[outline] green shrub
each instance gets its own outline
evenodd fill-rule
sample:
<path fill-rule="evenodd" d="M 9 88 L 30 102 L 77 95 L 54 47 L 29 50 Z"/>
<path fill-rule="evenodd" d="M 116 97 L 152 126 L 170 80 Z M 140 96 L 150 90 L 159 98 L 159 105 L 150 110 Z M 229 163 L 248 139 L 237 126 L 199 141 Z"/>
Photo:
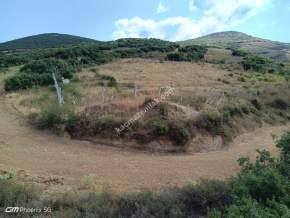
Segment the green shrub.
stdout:
<path fill-rule="evenodd" d="M 171 53 L 167 55 L 166 59 L 170 61 L 182 61 L 185 59 L 183 58 L 181 53 L 175 52 L 176 53 Z"/>
<path fill-rule="evenodd" d="M 21 68 L 19 73 L 5 80 L 5 90 L 7 91 L 31 88 L 37 86 L 46 86 L 54 83 L 52 76 L 52 73 L 54 73 L 59 81 L 62 77 L 67 78 L 71 78 L 75 70 L 72 66 L 68 64 L 64 61 L 55 59 L 42 59 L 44 60 L 39 60 L 31 62 L 25 65 Z"/>
<path fill-rule="evenodd" d="M 224 119 L 227 120 L 230 118 L 237 116 L 242 116 L 243 114 L 243 112 L 240 106 L 232 105 L 227 105 L 222 108 L 223 116 Z"/>
<path fill-rule="evenodd" d="M 16 74 L 16 75 L 6 79 L 5 82 L 5 87 L 4 87 L 6 91 L 18 90 L 23 89 L 27 89 L 38 86 L 43 86 L 53 84 L 53 79 L 51 74 L 32 74 L 18 73 L 20 74 Z"/>
<path fill-rule="evenodd" d="M 233 49 L 232 51 L 232 55 L 235 56 L 245 57 L 245 56 L 249 55 L 249 52 L 246 51 L 241 49 Z"/>
<path fill-rule="evenodd" d="M 158 107 L 160 114 L 161 115 L 165 117 L 168 116 L 169 110 L 168 112 L 168 107 L 166 103 L 161 103 L 156 107 Z"/>
<path fill-rule="evenodd" d="M 125 120 L 121 118 L 108 115 L 106 116 L 101 116 L 101 117 L 95 114 L 86 113 L 74 114 L 72 113 L 71 115 L 69 114 L 67 119 L 65 123 L 65 129 L 71 136 L 76 137 L 88 137 L 95 136 L 99 134 L 108 135 L 111 137 L 116 135 L 114 130 L 115 128 L 119 128 L 124 122 L 125 124 Z"/>
<path fill-rule="evenodd" d="M 184 127 L 175 123 L 171 123 L 169 126 L 169 135 L 171 138 L 171 139 L 175 141 L 177 145 L 184 146 L 190 139 L 190 134 L 188 130 Z"/>
<path fill-rule="evenodd" d="M 251 102 L 254 107 L 258 110 L 260 111 L 262 108 L 262 103 L 257 99 L 253 99 Z"/>
<path fill-rule="evenodd" d="M 61 105 L 55 104 L 51 104 L 53 105 L 46 107 L 48 108 L 44 108 L 40 114 L 39 119 L 39 127 L 43 129 L 58 129 L 64 122 L 64 111 Z"/>
<path fill-rule="evenodd" d="M 277 99 L 275 99 L 272 103 L 271 101 L 271 106 L 274 108 L 281 110 L 286 110 L 290 107 L 289 106 L 288 102 L 287 102 L 284 100 L 280 98 Z"/>
<path fill-rule="evenodd" d="M 277 144 L 277 146 L 280 150 L 281 157 L 280 155 L 280 161 L 279 166 L 281 170 L 283 175 L 288 176 L 286 177 L 290 178 L 290 132 L 288 132 L 282 136 L 278 141 Z"/>
<path fill-rule="evenodd" d="M 204 111 L 206 112 L 202 112 L 196 119 L 193 124 L 197 127 L 206 130 L 212 134 L 216 135 L 216 134 L 222 125 L 222 118 L 221 114 L 217 111 Z"/>
<path fill-rule="evenodd" d="M 60 77 L 68 78 L 72 78 L 75 69 L 64 61 L 62 60 L 51 58 L 46 59 L 33 61 L 23 66 L 20 70 L 21 73 L 30 74 L 40 74 L 38 75 L 45 74 L 50 74 L 55 73 L 57 78 L 62 78 Z"/>
<path fill-rule="evenodd" d="M 107 81 L 107 86 L 110 87 L 115 87 L 117 86 L 117 82 L 115 78 L 111 76 L 103 76 L 102 75 L 101 80 L 103 80 L 103 81 L 99 81 L 99 85 L 103 86 L 106 84 L 104 84 L 105 82 L 104 81 Z"/>
<path fill-rule="evenodd" d="M 152 127 L 153 129 L 154 135 L 159 136 L 167 135 L 169 131 L 169 127 L 167 123 L 163 121 L 155 121 L 152 123 Z"/>
<path fill-rule="evenodd" d="M 208 211 L 213 209 L 217 209 L 224 212 L 226 207 L 232 203 L 234 199 L 233 198 L 232 191 L 230 185 L 225 182 L 212 180 L 212 181 L 207 180 L 203 180 L 199 184 L 195 185 L 190 184 L 183 187 L 180 191 L 180 195 L 181 201 L 185 206 L 184 210 L 188 214 L 185 214 L 189 216 L 192 214 L 198 214 L 205 215 Z"/>
<path fill-rule="evenodd" d="M 196 45 L 191 45 L 193 46 L 188 46 L 180 48 L 179 48 L 178 52 L 171 53 L 167 54 L 166 59 L 170 61 L 189 61 L 187 62 L 195 61 L 199 61 L 203 59 L 207 51 L 208 50 L 204 47 Z"/>
<path fill-rule="evenodd" d="M 4 180 L 0 180 L 0 208 L 12 207 L 21 206 L 21 207 L 32 206 L 33 202 L 35 202 L 39 200 L 39 196 L 36 189 L 30 185 L 24 184 L 18 184 L 14 182 L 16 181 Z M 0 212 L 3 213 L 3 211 Z"/>

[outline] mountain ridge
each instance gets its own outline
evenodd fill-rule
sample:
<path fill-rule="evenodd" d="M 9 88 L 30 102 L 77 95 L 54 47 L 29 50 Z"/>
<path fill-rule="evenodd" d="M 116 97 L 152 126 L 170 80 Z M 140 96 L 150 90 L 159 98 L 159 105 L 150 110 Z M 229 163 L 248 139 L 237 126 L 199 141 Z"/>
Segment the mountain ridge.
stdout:
<path fill-rule="evenodd" d="M 227 31 L 221 32 L 214 33 L 196 38 L 183 41 L 175 42 L 182 46 L 193 45 L 200 45 L 209 47 L 213 47 L 227 49 L 242 49 L 247 50 L 258 55 L 265 56 L 277 60 L 286 61 L 290 61 L 290 43 L 286 43 L 264 39 L 249 35 L 241 32 L 233 31 Z M 66 34 L 52 33 L 43 33 L 45 34 L 40 34 L 17 39 L 2 43 L 0 43 L 0 52 L 13 51 L 47 48 L 62 47 L 62 46 L 75 45 L 83 43 L 98 43 L 103 42 L 97 40 L 83 37 Z"/>
<path fill-rule="evenodd" d="M 193 45 L 193 44 L 197 45 L 201 45 L 211 47 L 237 49 L 241 49 L 248 50 L 253 53 L 275 59 L 277 60 L 290 61 L 290 43 L 286 43 L 264 39 L 252 36 L 244 33 L 233 31 L 228 31 L 224 32 L 220 32 L 214 33 L 193 39 L 178 42 L 181 46 Z"/>
<path fill-rule="evenodd" d="M 34 35 L 16 39 L 12 40 L 2 43 L 0 43 L 0 51 L 7 51 L 24 50 L 42 48 L 51 48 L 65 46 L 70 45 L 74 45 L 84 43 L 96 43 L 100 41 L 98 41 L 93 39 L 77 36 L 67 34 L 51 33 L 44 33 L 42 34 Z"/>

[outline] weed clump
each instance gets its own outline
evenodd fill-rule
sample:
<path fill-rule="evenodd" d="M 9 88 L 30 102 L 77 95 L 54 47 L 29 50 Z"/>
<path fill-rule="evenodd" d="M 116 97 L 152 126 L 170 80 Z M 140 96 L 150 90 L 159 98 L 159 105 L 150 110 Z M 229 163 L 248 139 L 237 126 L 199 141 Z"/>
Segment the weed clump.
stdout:
<path fill-rule="evenodd" d="M 280 98 L 277 99 L 275 99 L 272 103 L 271 101 L 271 106 L 274 108 L 281 110 L 287 110 L 289 108 L 289 104 L 284 100 Z"/>
<path fill-rule="evenodd" d="M 171 123 L 169 127 L 169 135 L 171 139 L 175 141 L 178 146 L 185 146 L 190 139 L 190 133 L 187 129 L 187 128 L 179 124 L 173 123 Z"/>

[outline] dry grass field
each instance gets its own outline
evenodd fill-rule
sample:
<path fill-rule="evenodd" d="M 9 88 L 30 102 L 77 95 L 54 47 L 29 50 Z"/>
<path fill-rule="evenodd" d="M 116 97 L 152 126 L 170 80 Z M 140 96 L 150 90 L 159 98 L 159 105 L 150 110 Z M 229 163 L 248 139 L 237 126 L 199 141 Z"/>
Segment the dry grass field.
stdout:
<path fill-rule="evenodd" d="M 249 93 L 261 92 L 265 89 L 274 89 L 287 83 L 283 76 L 271 74 L 246 73 L 238 69 L 232 70 L 225 69 L 221 65 L 206 63 L 174 62 L 162 62 L 152 59 L 137 59 L 121 59 L 109 64 L 106 64 L 92 68 L 86 68 L 77 73 L 75 78 L 72 83 L 63 87 L 63 93 L 65 101 L 78 112 L 86 112 L 93 113 L 99 116 L 111 116 L 118 117 L 126 121 L 141 110 L 146 99 L 150 99 L 160 96 L 160 88 L 169 86 L 174 88 L 174 93 L 165 100 L 167 113 L 167 119 L 176 122 L 185 122 L 196 119 L 201 113 L 215 113 L 216 110 L 225 107 L 242 104 L 247 104 L 250 98 Z M 14 92 L 6 94 L 6 101 L 9 106 L 21 114 L 26 116 L 39 113 L 42 109 L 50 106 L 55 100 L 55 95 L 54 86 L 39 88 Z M 223 143 L 220 137 L 214 138 L 207 134 L 197 132 L 196 136 L 190 144 L 193 150 L 213 150 L 223 148 Z M 100 75 L 114 77 L 118 83 L 117 87 L 103 87 L 98 84 Z M 229 54 L 218 49 L 208 51 L 207 58 L 215 57 L 219 59 L 228 58 Z M 148 120 L 152 119 L 156 119 L 160 117 L 159 112 L 154 108 L 139 121 L 144 123 Z M 239 127 L 240 130 L 247 129 L 252 124 L 249 117 L 249 123 L 245 120 L 245 125 Z M 170 144 L 167 140 L 160 144 Z M 156 146 L 155 142 L 149 147 Z M 114 132 L 113 127 L 110 132 Z M 237 126 L 241 124 L 233 124 Z M 102 138 L 102 136 L 96 138 Z"/>
<path fill-rule="evenodd" d="M 223 92 L 238 92 L 247 89 L 254 89 L 266 87 L 269 85 L 280 85 L 285 83 L 284 77 L 278 75 L 268 74 L 263 75 L 255 73 L 247 74 L 239 70 L 230 71 L 223 69 L 218 65 L 201 63 L 179 62 L 162 62 L 152 59 L 122 59 L 112 63 L 99 66 L 95 68 L 82 69 L 77 75 L 79 82 L 73 83 L 73 87 L 69 87 L 68 93 L 76 91 L 81 100 L 68 98 L 67 100 L 73 102 L 77 107 L 79 111 L 89 106 L 98 105 L 102 105 L 108 103 L 122 107 L 128 106 L 137 108 L 142 105 L 146 97 L 155 97 L 159 95 L 159 91 L 161 87 L 171 86 L 175 88 L 174 96 L 178 98 L 178 103 L 187 105 L 183 98 L 190 96 L 197 96 L 214 97 Z M 8 101 L 11 104 L 21 112 L 26 115 L 32 112 L 39 110 L 40 102 L 45 102 L 46 98 L 55 98 L 54 87 L 40 88 L 15 92 L 7 95 Z M 103 90 L 103 87 L 97 85 L 97 78 L 98 74 L 112 76 L 118 81 L 118 88 L 108 87 Z M 219 59 L 228 58 L 229 54 L 214 50 L 208 53 L 208 60 L 212 60 L 211 56 Z M 137 84 L 137 97 L 134 96 L 134 84 Z"/>

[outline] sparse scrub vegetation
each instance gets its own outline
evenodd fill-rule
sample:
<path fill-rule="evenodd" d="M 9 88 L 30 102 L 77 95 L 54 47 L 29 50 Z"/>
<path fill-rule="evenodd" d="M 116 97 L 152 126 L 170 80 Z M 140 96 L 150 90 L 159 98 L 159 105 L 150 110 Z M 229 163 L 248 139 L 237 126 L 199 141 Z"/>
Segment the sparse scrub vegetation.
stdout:
<path fill-rule="evenodd" d="M 117 82 L 115 78 L 111 76 L 101 76 L 99 83 L 99 85 L 103 86 L 107 85 L 105 86 L 111 87 L 115 87 L 117 86 Z M 106 81 L 106 85 L 105 83 Z"/>
<path fill-rule="evenodd" d="M 122 75 L 116 72 L 112 73 L 102 72 L 104 68 L 110 69 L 111 65 L 95 66 L 107 63 L 118 58 L 155 58 L 160 66 L 174 64 L 166 62 L 161 65 L 160 60 L 189 61 L 196 61 L 203 60 L 208 50 L 205 46 L 196 45 L 181 47 L 174 43 L 152 39 L 121 39 L 116 41 L 93 44 L 85 44 L 52 49 L 44 49 L 40 51 L 33 50 L 20 53 L 13 53 L 1 56 L 3 63 L 3 67 L 19 63 L 24 64 L 16 74 L 6 80 L 5 85 L 6 91 L 31 88 L 41 86 L 48 86 L 49 91 L 54 91 L 51 74 L 56 69 L 58 81 L 63 77 L 73 79 L 70 84 L 64 84 L 62 87 L 65 100 L 69 105 L 77 106 L 79 110 L 75 114 L 56 107 L 42 111 L 39 117 L 42 128 L 65 130 L 74 137 L 91 137 L 100 136 L 110 138 L 116 134 L 114 129 L 126 122 L 142 105 L 137 106 L 128 113 L 122 109 L 114 115 L 114 110 L 98 113 L 86 113 L 86 104 L 92 100 L 97 103 L 111 101 L 115 108 L 119 106 L 118 98 L 132 96 L 136 99 L 135 81 L 122 81 Z M 234 99 L 239 98 L 236 102 L 226 96 L 228 102 L 218 106 L 211 105 L 211 97 L 209 93 L 189 94 L 170 97 L 169 103 L 176 102 L 175 106 L 170 107 L 165 103 L 159 104 L 148 116 L 147 121 L 155 120 L 157 125 L 151 126 L 142 121 L 125 131 L 121 136 L 128 140 L 148 137 L 146 141 L 152 141 L 160 137 L 169 139 L 177 145 L 186 145 L 194 135 L 195 130 L 215 136 L 222 136 L 225 141 L 238 134 L 240 128 L 248 122 L 260 123 L 264 121 L 269 123 L 284 122 L 288 120 L 289 114 L 288 98 L 262 93 L 268 86 L 283 85 L 287 83 L 287 75 L 288 64 L 271 60 L 267 58 L 257 56 L 242 50 L 236 50 L 232 52 L 234 56 L 240 56 L 239 61 L 228 52 L 222 54 L 220 50 L 215 50 L 221 54 L 220 59 L 216 59 L 216 64 L 221 64 L 226 70 L 231 63 L 236 71 L 240 65 L 246 72 L 241 71 L 223 75 L 219 74 L 212 83 L 215 87 L 217 79 L 221 88 L 218 92 L 227 92 L 230 87 L 243 84 L 240 92 L 246 92 L 250 97 L 239 96 L 235 94 L 230 97 Z M 201 64 L 175 63 L 186 67 L 203 66 L 207 63 Z M 130 70 L 137 71 L 136 78 L 140 79 L 139 74 L 143 74 L 144 70 L 138 67 Z M 179 81 L 181 86 L 191 87 L 192 80 L 186 81 Z M 252 91 L 262 90 L 260 94 L 248 94 Z M 78 74 L 74 73 L 80 69 L 89 67 Z M 34 107 L 39 108 L 38 104 L 43 104 L 36 100 Z M 17 58 L 22 61 L 13 62 L 13 58 Z M 284 92 L 288 93 L 288 88 L 283 86 Z M 179 127 L 175 128 L 171 123 L 177 123 Z M 173 73 L 167 77 L 177 78 Z M 142 87 L 137 87 L 144 90 L 145 86 L 141 81 Z M 232 59 L 228 60 L 226 55 L 230 55 Z M 82 78 L 83 71 L 88 73 Z M 106 90 L 98 86 L 107 86 Z M 148 99 L 148 92 L 143 97 Z M 10 57 L 12 62 L 8 63 Z M 124 84 L 131 84 L 127 85 L 124 89 Z M 183 76 L 179 74 L 178 78 Z"/>

